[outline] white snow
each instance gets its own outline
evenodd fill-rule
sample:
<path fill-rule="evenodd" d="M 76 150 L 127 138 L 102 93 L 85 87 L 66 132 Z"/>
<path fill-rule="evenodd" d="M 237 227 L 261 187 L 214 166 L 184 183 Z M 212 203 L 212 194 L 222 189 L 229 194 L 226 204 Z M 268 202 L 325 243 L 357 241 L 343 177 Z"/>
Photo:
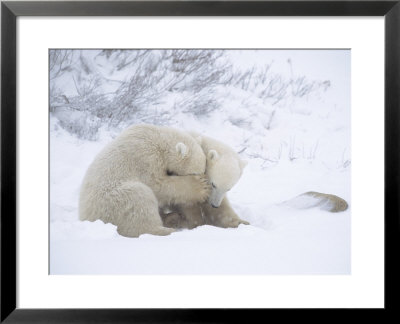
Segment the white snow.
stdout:
<path fill-rule="evenodd" d="M 100 128 L 96 141 L 83 140 L 63 129 L 59 120 L 60 112 L 50 115 L 50 274 L 319 274 L 351 274 L 351 198 L 350 194 L 351 164 L 350 129 L 350 51 L 228 51 L 226 56 L 237 70 L 245 70 L 255 66 L 257 70 L 272 62 L 271 71 L 285 78 L 298 75 L 317 82 L 330 81 L 327 90 L 322 86 L 302 97 L 288 96 L 277 104 L 257 96 L 257 89 L 247 90 L 231 85 L 218 85 L 213 95 L 220 100 L 220 107 L 206 115 L 197 117 L 184 112 L 180 103 L 188 99 L 188 94 L 171 92 L 156 103 L 148 107 L 147 115 L 133 122 L 139 122 L 153 115 L 170 114 L 166 120 L 169 125 L 206 134 L 228 143 L 249 162 L 241 179 L 228 195 L 235 211 L 252 225 L 241 225 L 236 229 L 224 229 L 211 226 L 202 226 L 192 230 L 182 230 L 165 237 L 143 235 L 138 238 L 126 238 L 117 234 L 115 225 L 100 222 L 82 222 L 78 220 L 78 202 L 80 185 L 87 168 L 98 152 L 117 135 L 118 129 Z M 349 209 L 340 213 L 330 213 L 319 208 L 305 208 L 313 204 L 312 198 L 291 199 L 307 191 L 335 194 L 349 202 Z M 128 77 L 120 71 L 114 73 L 105 59 L 88 50 L 85 56 L 91 68 L 115 81 Z M 69 96 L 73 88 L 68 72 L 61 77 L 57 86 Z M 113 91 L 110 87 L 105 83 L 101 86 L 108 91 Z M 79 111 L 72 118 L 84 118 Z"/>

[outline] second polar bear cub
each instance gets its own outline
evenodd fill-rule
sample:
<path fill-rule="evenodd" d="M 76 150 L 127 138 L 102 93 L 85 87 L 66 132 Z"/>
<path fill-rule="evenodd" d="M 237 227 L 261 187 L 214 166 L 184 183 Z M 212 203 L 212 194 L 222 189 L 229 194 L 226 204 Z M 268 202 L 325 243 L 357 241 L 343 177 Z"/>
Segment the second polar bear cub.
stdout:
<path fill-rule="evenodd" d="M 170 206 L 161 213 L 165 226 L 175 228 L 193 228 L 200 225 L 206 224 L 221 227 L 237 227 L 241 224 L 250 224 L 240 218 L 231 207 L 226 194 L 240 179 L 247 162 L 241 159 L 239 155 L 229 146 L 215 139 L 206 136 L 202 136 L 201 145 L 207 159 L 206 175 L 208 180 L 212 186 L 211 192 L 207 202 L 195 204 L 185 204 Z M 190 134 L 195 138 L 199 137 L 200 135 L 191 131 Z"/>
<path fill-rule="evenodd" d="M 111 223 L 117 226 L 118 233 L 124 236 L 135 237 L 145 233 L 160 235 L 167 235 L 175 230 L 164 227 L 158 209 L 168 205 L 183 204 L 195 204 L 206 200 L 209 195 L 210 187 L 204 175 L 206 166 L 206 157 L 199 143 L 200 138 L 195 138 L 186 133 L 167 127 L 148 125 L 136 125 L 127 129 L 100 152 L 88 169 L 83 181 L 81 189 L 79 207 L 80 220 L 94 221 L 99 219 L 107 223 Z"/>

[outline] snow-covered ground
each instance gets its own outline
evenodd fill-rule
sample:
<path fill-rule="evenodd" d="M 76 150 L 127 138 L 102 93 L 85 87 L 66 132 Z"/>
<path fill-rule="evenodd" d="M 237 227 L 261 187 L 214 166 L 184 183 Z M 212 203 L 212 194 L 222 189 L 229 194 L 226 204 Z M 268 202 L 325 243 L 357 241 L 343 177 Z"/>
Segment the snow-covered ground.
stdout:
<path fill-rule="evenodd" d="M 206 134 L 229 144 L 239 152 L 249 163 L 240 181 L 227 195 L 240 217 L 251 223 L 235 229 L 224 229 L 211 226 L 202 226 L 192 230 L 183 230 L 164 237 L 143 235 L 138 238 L 126 238 L 117 234 L 115 225 L 100 222 L 82 222 L 78 220 L 78 201 L 80 185 L 87 168 L 98 152 L 118 134 L 119 128 L 102 125 L 91 141 L 65 130 L 66 118 L 82 118 L 82 113 L 60 109 L 52 112 L 50 118 L 50 274 L 351 274 L 351 208 L 350 185 L 351 174 L 350 121 L 350 51 L 227 51 L 224 56 L 236 70 L 245 71 L 255 66 L 255 71 L 261 71 L 269 63 L 271 79 L 276 81 L 278 76 L 290 84 L 285 95 L 277 102 L 273 96 L 266 98 L 260 94 L 265 83 L 260 85 L 216 84 L 211 95 L 219 101 L 214 110 L 198 115 L 186 111 L 184 107 L 194 93 L 185 91 L 170 91 L 147 106 L 147 111 L 129 122 L 152 122 L 151 117 L 160 124 L 159 116 L 165 116 L 165 124 Z M 290 200 L 305 191 L 316 191 L 338 195 L 346 200 L 350 206 L 346 212 L 332 213 L 316 208 L 306 208 L 310 201 Z M 91 50 L 83 54 L 89 67 L 114 81 L 101 84 L 102 91 L 115 91 L 109 84 L 125 77 L 121 71 L 114 73 L 111 63 Z M 74 94 L 72 73 L 82 74 L 69 70 L 53 82 L 69 100 Z M 296 95 L 295 87 L 310 86 L 304 95 Z"/>

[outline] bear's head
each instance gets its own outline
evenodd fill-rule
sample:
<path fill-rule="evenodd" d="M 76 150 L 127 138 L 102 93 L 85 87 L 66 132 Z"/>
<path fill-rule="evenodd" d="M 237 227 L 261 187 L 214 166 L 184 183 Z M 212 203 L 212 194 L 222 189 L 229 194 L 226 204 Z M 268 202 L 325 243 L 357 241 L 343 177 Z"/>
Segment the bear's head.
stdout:
<path fill-rule="evenodd" d="M 170 174 L 182 176 L 189 175 L 198 175 L 205 174 L 206 162 L 206 157 L 200 145 L 201 138 L 196 138 L 194 139 L 189 137 L 188 139 L 183 142 L 178 142 L 172 150 L 170 155 L 170 159 L 168 164 L 168 168 L 167 172 Z"/>
<path fill-rule="evenodd" d="M 247 161 L 242 160 L 236 153 L 228 154 L 220 154 L 216 149 L 210 149 L 207 153 L 207 163 L 206 174 L 212 186 L 211 194 L 208 201 L 211 206 L 215 208 L 219 207 L 227 191 L 228 191 L 237 183 L 241 176 L 244 168 L 247 164 Z"/>

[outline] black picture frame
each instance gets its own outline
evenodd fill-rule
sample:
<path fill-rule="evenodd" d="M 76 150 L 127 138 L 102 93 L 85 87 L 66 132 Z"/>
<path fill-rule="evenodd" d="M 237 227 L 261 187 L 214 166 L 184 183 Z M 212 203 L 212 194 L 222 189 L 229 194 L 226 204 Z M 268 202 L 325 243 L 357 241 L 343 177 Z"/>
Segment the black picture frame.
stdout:
<path fill-rule="evenodd" d="M 209 309 L 205 310 L 170 309 L 16 309 L 16 238 L 17 185 L 16 165 L 17 161 L 16 150 L 17 137 L 16 108 L 16 19 L 20 16 L 385 16 L 385 24 L 385 177 L 385 309 L 366 310 L 351 310 L 361 317 L 382 321 L 383 317 L 397 311 L 398 305 L 395 297 L 399 292 L 399 280 L 400 268 L 398 264 L 400 223 L 399 219 L 399 176 L 400 82 L 400 0 L 388 1 L 280 1 L 121 1 L 59 2 L 55 1 L 27 2 L 5 1 L 1 3 L 1 318 L 1 322 L 10 323 L 84 323 L 99 322 L 103 323 L 184 322 L 192 323 L 209 322 L 215 323 L 228 322 L 241 322 L 246 318 L 246 322 L 268 321 L 271 313 L 282 314 L 284 310 Z M 290 310 L 296 313 L 295 317 L 322 320 L 317 314 L 321 314 L 322 310 L 312 310 Z M 331 316 L 343 319 L 343 314 L 337 315 L 337 310 L 323 310 Z"/>

